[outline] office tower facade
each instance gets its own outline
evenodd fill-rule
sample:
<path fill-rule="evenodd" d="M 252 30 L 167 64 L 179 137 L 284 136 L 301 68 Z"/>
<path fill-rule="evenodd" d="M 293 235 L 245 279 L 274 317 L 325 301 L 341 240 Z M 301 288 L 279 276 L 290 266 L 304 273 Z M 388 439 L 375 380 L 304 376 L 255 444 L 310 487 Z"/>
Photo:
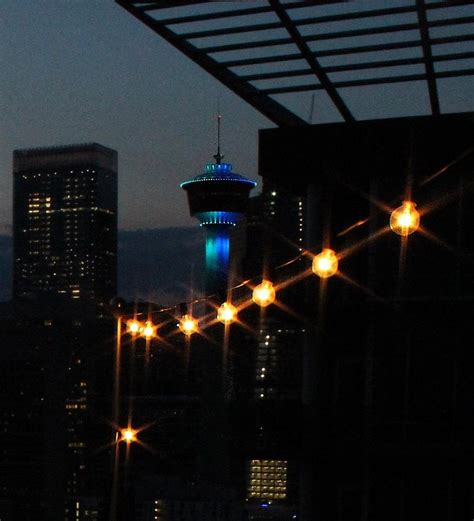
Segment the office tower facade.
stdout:
<path fill-rule="evenodd" d="M 22 299 L 62 297 L 68 299 L 82 299 L 98 303 L 107 301 L 116 294 L 117 209 L 117 152 L 96 143 L 58 147 L 18 150 L 14 151 L 13 162 L 14 190 L 14 280 L 13 291 L 14 299 Z"/>

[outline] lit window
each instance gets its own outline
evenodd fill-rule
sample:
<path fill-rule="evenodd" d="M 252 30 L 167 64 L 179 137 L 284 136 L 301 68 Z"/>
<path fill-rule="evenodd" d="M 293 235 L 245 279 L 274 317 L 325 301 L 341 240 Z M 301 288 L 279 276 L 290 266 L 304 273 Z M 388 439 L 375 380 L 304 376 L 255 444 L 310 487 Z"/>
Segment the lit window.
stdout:
<path fill-rule="evenodd" d="M 250 461 L 248 465 L 248 478 L 247 497 L 257 499 L 285 499 L 287 492 L 287 466 L 288 462 L 284 460 L 260 460 L 255 459 Z"/>

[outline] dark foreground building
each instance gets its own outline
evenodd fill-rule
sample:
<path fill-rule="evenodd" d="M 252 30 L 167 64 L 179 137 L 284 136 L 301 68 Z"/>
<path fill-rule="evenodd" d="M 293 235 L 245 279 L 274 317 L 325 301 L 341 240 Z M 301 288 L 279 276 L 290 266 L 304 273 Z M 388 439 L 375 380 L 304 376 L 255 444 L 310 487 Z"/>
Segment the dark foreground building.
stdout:
<path fill-rule="evenodd" d="M 299 376 L 302 392 L 292 405 L 293 419 L 275 402 L 273 450 L 255 459 L 248 487 L 262 503 L 249 517 L 272 519 L 281 518 L 276 499 L 271 505 L 269 477 L 291 451 L 296 455 L 298 512 L 289 514 L 303 520 L 351 520 L 473 519 L 474 513 L 472 382 L 471 322 L 473 294 L 472 178 L 473 162 L 473 115 L 441 116 L 443 112 L 472 110 L 467 93 L 473 72 L 471 51 L 473 2 L 411 0 L 376 2 L 297 1 L 241 2 L 157 1 L 115 0 L 123 8 L 279 127 L 260 132 L 259 171 L 264 181 L 264 198 L 275 192 L 285 198 L 301 197 L 305 213 L 305 240 L 290 236 L 297 255 L 301 242 L 312 255 L 329 246 L 339 255 L 340 272 L 322 284 L 310 276 L 300 298 L 305 334 Z M 388 231 L 389 213 L 407 199 L 416 202 L 421 213 L 421 229 L 404 240 Z M 261 411 L 248 408 L 250 414 L 235 422 L 236 438 L 252 420 L 258 425 Z M 269 331 L 258 350 L 260 357 L 277 354 Z M 356 118 L 391 118 L 425 114 L 429 117 L 356 122 Z M 270 405 L 270 384 L 257 397 Z M 312 126 L 321 116 L 341 124 Z M 277 430 L 297 433 L 296 444 Z M 285 227 L 274 221 L 270 227 L 284 235 Z M 253 364 L 251 344 L 239 346 L 249 348 L 249 366 Z M 235 479 L 243 479 L 243 468 L 235 471 Z"/>
<path fill-rule="evenodd" d="M 304 128 L 267 130 L 260 133 L 260 172 L 267 187 L 306 198 L 306 247 L 315 254 L 328 245 L 340 255 L 340 275 L 320 283 L 312 278 L 307 281 L 306 341 L 300 378 L 302 382 L 299 459 L 299 518 L 334 520 L 413 520 L 422 518 L 460 520 L 473 518 L 474 480 L 472 399 L 474 387 L 470 373 L 474 363 L 472 341 L 474 217 L 472 172 L 474 165 L 473 146 L 474 124 L 472 114 L 324 125 Z M 421 230 L 404 239 L 388 230 L 389 212 L 407 198 L 416 202 L 421 215 Z M 296 187 L 291 172 L 299 172 Z"/>
<path fill-rule="evenodd" d="M 110 426 L 106 420 L 110 415 L 111 405 L 114 321 L 97 308 L 77 301 L 56 303 L 32 301 L 26 303 L 4 303 L 0 308 L 0 360 L 2 371 L 0 387 L 1 442 L 2 454 L 0 461 L 0 516 L 4 521 L 34 520 L 99 520 L 108 506 L 108 492 L 111 480 L 109 468 L 110 455 L 106 448 L 111 439 Z"/>
<path fill-rule="evenodd" d="M 247 252 L 242 275 L 256 283 L 264 272 L 277 284 L 294 277 L 299 280 L 278 292 L 278 299 L 287 306 L 286 311 L 271 305 L 263 311 L 251 306 L 240 314 L 251 330 L 232 324 L 227 354 L 226 393 L 221 398 L 220 421 L 213 422 L 220 445 L 208 443 L 209 471 L 215 471 L 212 482 L 198 474 L 203 423 L 199 396 L 212 374 L 197 367 L 202 384 L 196 393 L 168 406 L 169 414 L 181 414 L 182 428 L 177 446 L 188 443 L 194 447 L 187 460 L 175 452 L 173 471 L 158 463 L 159 472 L 142 474 L 138 456 L 131 464 L 137 474 L 135 497 L 142 519 L 176 520 L 181 519 L 332 520 L 337 521 L 369 520 L 468 519 L 473 516 L 474 482 L 472 395 L 474 387 L 470 373 L 474 362 L 471 346 L 473 287 L 473 120 L 469 114 L 430 118 L 411 118 L 261 131 L 260 138 L 260 172 L 263 178 L 263 194 L 249 203 Z M 414 201 L 421 214 L 421 229 L 404 239 L 388 228 L 390 212 L 408 198 Z M 325 246 L 335 249 L 339 258 L 339 274 L 323 281 L 309 271 L 311 257 Z M 163 398 L 149 396 L 150 410 L 165 410 Z M 209 345 L 192 337 L 190 370 L 193 370 L 192 346 L 202 351 Z M 292 171 L 300 174 L 296 183 Z"/>

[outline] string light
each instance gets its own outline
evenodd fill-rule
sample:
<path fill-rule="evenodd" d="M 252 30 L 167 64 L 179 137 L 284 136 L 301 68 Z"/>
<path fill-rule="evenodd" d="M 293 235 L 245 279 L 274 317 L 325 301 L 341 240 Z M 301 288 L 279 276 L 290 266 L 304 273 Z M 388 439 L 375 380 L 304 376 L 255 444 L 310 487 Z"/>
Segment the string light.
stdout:
<path fill-rule="evenodd" d="M 254 288 L 252 298 L 253 302 L 262 307 L 265 307 L 271 304 L 275 301 L 276 295 L 275 289 L 273 285 L 270 281 L 266 280 L 262 280 L 262 283 Z"/>
<path fill-rule="evenodd" d="M 154 328 L 151 323 L 151 322 L 147 321 L 142 329 L 142 334 L 147 338 L 151 338 L 154 334 L 155 329 Z"/>
<path fill-rule="evenodd" d="M 217 314 L 217 319 L 221 322 L 225 324 L 230 324 L 236 320 L 237 316 L 237 308 L 229 302 L 224 302 L 219 308 Z"/>
<path fill-rule="evenodd" d="M 420 222 L 420 217 L 419 213 L 415 208 L 416 204 L 410 201 L 404 201 L 403 204 L 392 212 L 390 218 L 390 228 L 399 235 L 403 236 L 407 236 L 413 233 L 418 229 Z"/>
<path fill-rule="evenodd" d="M 419 228 L 420 220 L 420 213 L 415 209 L 416 205 L 413 201 L 404 201 L 402 205 L 391 213 L 390 220 L 390 227 L 396 233 L 403 236 L 413 233 Z M 333 250 L 325 248 L 322 252 L 313 258 L 312 269 L 315 274 L 322 278 L 327 278 L 335 274 L 338 269 L 338 258 Z M 454 165 L 458 163 L 473 153 L 474 147 L 470 147 L 454 160 L 446 165 L 434 174 L 429 176 L 421 183 L 421 187 L 441 175 L 445 173 Z M 225 303 L 219 308 L 218 319 L 226 323 L 230 323 L 236 319 L 237 309 L 229 303 Z M 128 320 L 127 325 L 127 331 L 131 334 L 139 333 L 153 335 L 154 329 L 150 326 L 145 326 L 135 320 Z M 277 270 L 296 262 L 311 252 L 305 251 L 292 259 L 274 268 Z M 146 313 L 153 315 L 176 311 L 179 306 L 170 306 Z M 188 305 L 195 305 L 203 302 L 207 302 L 218 295 L 206 295 L 187 304 Z M 353 229 L 365 223 L 370 219 L 363 219 L 350 226 L 341 232 L 339 236 L 344 235 Z M 252 283 L 253 279 L 248 279 L 229 289 L 234 290 Z M 256 287 L 254 291 L 262 285 L 264 281 Z M 256 300 L 253 295 L 252 300 L 260 305 Z M 145 313 L 138 313 L 138 315 L 145 315 Z"/>
<path fill-rule="evenodd" d="M 335 253 L 332 249 L 326 248 L 322 250 L 322 252 L 313 258 L 312 266 L 312 270 L 315 274 L 321 278 L 328 278 L 332 276 L 337 272 L 338 268 L 338 261 L 337 257 Z"/>
<path fill-rule="evenodd" d="M 128 444 L 137 441 L 136 435 L 136 431 L 130 428 L 126 428 L 121 430 L 121 437 L 120 441 L 123 441 Z"/>
<path fill-rule="evenodd" d="M 140 327 L 140 323 L 135 320 L 131 320 L 127 322 L 127 329 L 130 334 L 135 335 L 139 333 Z"/>
<path fill-rule="evenodd" d="M 189 336 L 196 332 L 198 329 L 198 321 L 190 315 L 186 314 L 181 317 L 179 324 L 180 331 L 181 330 L 185 335 Z"/>

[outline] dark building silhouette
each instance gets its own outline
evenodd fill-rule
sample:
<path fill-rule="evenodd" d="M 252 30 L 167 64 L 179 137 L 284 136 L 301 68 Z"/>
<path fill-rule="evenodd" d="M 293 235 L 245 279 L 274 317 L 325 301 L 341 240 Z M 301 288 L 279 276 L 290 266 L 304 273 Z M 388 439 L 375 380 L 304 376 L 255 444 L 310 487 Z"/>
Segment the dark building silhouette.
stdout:
<path fill-rule="evenodd" d="M 469 369 L 474 361 L 470 346 L 472 337 L 473 267 L 473 123 L 472 114 L 323 125 L 302 128 L 265 130 L 260 133 L 260 172 L 266 182 L 291 197 L 306 196 L 306 245 L 314 254 L 329 244 L 340 256 L 340 275 L 322 282 L 313 276 L 307 278 L 304 349 L 300 375 L 302 386 L 298 428 L 300 439 L 297 453 L 299 506 L 298 519 L 372 520 L 469 519 L 473 514 L 472 404 L 469 398 L 474 390 Z M 403 239 L 388 230 L 389 213 L 406 199 L 416 201 L 421 214 L 421 230 Z M 279 437 L 275 443 L 285 450 L 285 438 Z M 288 178 L 289 171 L 298 172 L 298 178 Z"/>
<path fill-rule="evenodd" d="M 299 432 L 293 427 L 300 422 L 301 371 L 305 330 L 305 309 L 306 303 L 304 287 L 301 282 L 278 291 L 277 299 L 286 309 L 273 304 L 263 309 L 253 305 L 242 312 L 242 319 L 251 330 L 243 329 L 235 335 L 233 373 L 237 416 L 232 427 L 240 433 L 235 438 L 234 452 L 239 461 L 240 484 L 244 507 L 249 519 L 263 519 L 286 520 L 297 514 L 298 492 L 298 458 Z M 305 269 L 305 262 L 300 258 L 305 242 L 305 198 L 300 194 L 292 194 L 265 181 L 262 193 L 249 201 L 246 223 L 246 253 L 243 259 L 243 280 L 250 279 L 255 286 L 264 277 L 278 286 L 279 282 L 296 275 Z M 292 258 L 292 263 L 283 267 Z"/>
<path fill-rule="evenodd" d="M 109 453 L 102 449 L 110 441 L 110 428 L 104 419 L 110 417 L 112 382 L 111 372 L 114 322 L 102 312 L 79 301 L 71 301 L 70 305 L 29 301 L 25 303 L 4 303 L 0 308 L 0 361 L 2 368 L 0 391 L 0 414 L 2 425 L 0 436 L 2 455 L 0 459 L 0 516 L 5 521 L 28 520 L 82 520 L 103 519 L 104 509 L 110 483 Z"/>
<path fill-rule="evenodd" d="M 117 202 L 117 155 L 115 151 L 95 143 L 58 147 L 18 150 L 14 152 L 13 166 L 14 184 L 14 277 L 13 294 L 15 299 L 19 299 L 58 296 L 100 302 L 107 301 L 116 294 Z"/>
<path fill-rule="evenodd" d="M 111 414 L 114 318 L 105 305 L 116 291 L 117 221 L 117 153 L 110 149 L 94 143 L 88 144 L 14 151 L 14 276 L 13 301 L 3 305 L 0 311 L 2 349 L 0 353 L 3 374 L 0 394 L 1 414 L 3 419 L 0 499 L 1 517 L 7 521 L 34 519 L 79 521 L 103 519 L 107 507 L 110 482 L 109 455 L 105 448 L 110 441 L 110 428 L 106 420 Z"/>

